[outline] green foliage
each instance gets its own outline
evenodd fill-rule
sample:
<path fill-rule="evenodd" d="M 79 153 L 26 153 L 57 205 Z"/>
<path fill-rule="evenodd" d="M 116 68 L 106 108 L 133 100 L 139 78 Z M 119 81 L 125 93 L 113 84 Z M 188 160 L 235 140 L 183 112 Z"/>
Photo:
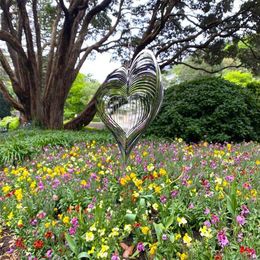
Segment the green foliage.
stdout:
<path fill-rule="evenodd" d="M 27 158 L 31 158 L 32 155 L 40 153 L 45 146 L 54 147 L 58 146 L 67 147 L 72 146 L 78 142 L 88 141 L 94 140 L 99 142 L 104 143 L 111 140 L 112 136 L 105 131 L 101 131 L 89 130 L 75 132 L 71 131 L 47 131 L 35 129 L 21 129 L 16 131 L 11 132 L 5 135 L 0 136 L 0 165 L 16 164 L 17 162 L 21 162 Z"/>
<path fill-rule="evenodd" d="M 92 97 L 96 91 L 99 85 L 100 84 L 96 81 L 92 80 L 87 76 L 81 73 L 79 73 L 77 77 L 72 86 L 65 104 L 64 115 L 65 120 L 72 118 L 77 114 L 83 110 Z"/>
<path fill-rule="evenodd" d="M 233 71 L 229 71 L 224 75 L 224 79 L 231 82 L 244 87 L 248 84 L 253 81 L 253 75 L 249 72 L 244 72 L 236 70 L 231 70 Z"/>
<path fill-rule="evenodd" d="M 189 142 L 196 142 L 202 140 L 206 140 L 212 142 L 237 141 L 250 140 L 260 140 L 260 107 L 254 94 L 246 89 L 219 78 L 209 78 L 196 81 L 187 82 L 179 85 L 175 85 L 166 90 L 164 101 L 160 113 L 152 124 L 148 133 L 173 138 L 180 137 Z"/>
<path fill-rule="evenodd" d="M 255 94 L 259 101 L 260 97 L 260 81 L 253 81 L 249 83 L 248 83 L 246 87 L 254 94 Z"/>
<path fill-rule="evenodd" d="M 1 93 L 0 94 L 0 118 L 2 118 L 10 115 L 10 106 L 4 99 Z"/>
<path fill-rule="evenodd" d="M 8 128 L 8 130 L 15 130 L 19 128 L 20 124 L 19 118 L 18 117 L 6 116 L 8 117 L 4 117 L 0 122 L 0 128 Z"/>

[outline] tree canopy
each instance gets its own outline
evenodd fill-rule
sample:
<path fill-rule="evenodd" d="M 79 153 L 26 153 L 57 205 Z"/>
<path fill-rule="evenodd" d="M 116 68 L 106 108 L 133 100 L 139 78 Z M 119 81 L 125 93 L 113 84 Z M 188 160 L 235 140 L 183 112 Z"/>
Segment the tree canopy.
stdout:
<path fill-rule="evenodd" d="M 212 64 L 220 63 L 225 55 L 222 50 L 227 41 L 239 40 L 259 33 L 260 27 L 259 17 L 260 3 L 254 0 L 242 1 L 240 6 L 235 6 L 236 1 L 232 0 L 213 1 L 203 0 L 154 0 L 150 1 L 114 0 L 55 0 L 1 0 L 0 5 L 1 24 L 0 33 L 0 64 L 10 79 L 16 98 L 12 97 L 3 81 L 0 81 L 0 90 L 6 99 L 13 107 L 21 112 L 25 121 L 34 120 L 50 128 L 61 128 L 63 124 L 64 105 L 72 84 L 85 60 L 94 53 L 112 51 L 113 57 L 128 60 L 135 57 L 143 48 L 149 48 L 153 50 L 162 68 L 175 64 L 183 63 L 183 59 L 192 54 L 201 56 Z M 64 126 L 68 128 L 74 128 L 90 122 L 95 114 L 95 96 L 78 117 Z"/>

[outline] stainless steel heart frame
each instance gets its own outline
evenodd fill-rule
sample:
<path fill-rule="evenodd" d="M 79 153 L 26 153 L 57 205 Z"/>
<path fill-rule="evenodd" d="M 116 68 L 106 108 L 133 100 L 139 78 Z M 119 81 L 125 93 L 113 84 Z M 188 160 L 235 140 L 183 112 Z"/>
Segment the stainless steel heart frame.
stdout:
<path fill-rule="evenodd" d="M 131 151 L 137 142 L 141 135 L 147 128 L 159 111 L 163 97 L 163 88 L 161 82 L 161 75 L 159 66 L 153 53 L 149 50 L 144 50 L 136 56 L 129 68 L 122 67 L 109 74 L 105 81 L 98 90 L 96 96 L 96 105 L 98 113 L 101 119 L 107 127 L 113 134 L 118 144 L 125 166 Z"/>

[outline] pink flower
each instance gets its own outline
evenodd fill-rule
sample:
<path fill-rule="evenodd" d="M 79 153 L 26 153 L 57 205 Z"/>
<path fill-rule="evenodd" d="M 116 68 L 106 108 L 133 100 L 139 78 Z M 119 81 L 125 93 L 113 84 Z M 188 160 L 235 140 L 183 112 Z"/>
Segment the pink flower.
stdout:
<path fill-rule="evenodd" d="M 245 222 L 245 217 L 242 215 L 238 215 L 236 218 L 237 223 L 240 225 L 244 225 L 246 221 Z"/>
<path fill-rule="evenodd" d="M 224 230 L 220 230 L 217 235 L 217 237 L 219 244 L 222 248 L 228 245 L 229 243 L 229 242 Z"/>
<path fill-rule="evenodd" d="M 46 252 L 46 256 L 47 258 L 51 258 L 52 256 L 52 250 L 51 249 Z"/>
<path fill-rule="evenodd" d="M 205 216 L 206 215 L 210 214 L 210 209 L 208 208 L 206 208 L 204 212 Z"/>
<path fill-rule="evenodd" d="M 217 215 L 213 214 L 212 213 L 211 220 L 212 224 L 215 224 L 219 222 L 219 217 Z"/>
<path fill-rule="evenodd" d="M 71 235 L 75 235 L 76 233 L 76 229 L 77 231 L 76 227 L 70 227 L 69 230 L 69 234 Z"/>

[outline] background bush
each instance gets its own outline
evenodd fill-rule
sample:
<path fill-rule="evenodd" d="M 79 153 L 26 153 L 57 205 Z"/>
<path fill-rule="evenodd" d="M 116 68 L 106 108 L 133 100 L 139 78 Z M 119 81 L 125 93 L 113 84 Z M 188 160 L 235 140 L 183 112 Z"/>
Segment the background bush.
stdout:
<path fill-rule="evenodd" d="M 10 130 L 15 130 L 19 128 L 20 124 L 19 118 L 17 117 L 8 116 L 4 117 L 1 121 L 0 119 L 0 128 L 8 128 L 8 132 Z"/>
<path fill-rule="evenodd" d="M 237 142 L 245 140 L 260 140 L 260 107 L 253 92 L 229 82 L 219 78 L 207 78 L 201 80 L 186 82 L 182 84 L 172 86 L 166 90 L 163 104 L 160 112 L 148 131 L 148 133 L 171 138 L 180 137 L 189 142 L 197 142 L 201 140 L 206 140 L 212 142 L 216 142 L 233 141 Z"/>
<path fill-rule="evenodd" d="M 10 115 L 10 106 L 4 99 L 1 93 L 0 94 L 0 119 L 2 118 Z"/>

